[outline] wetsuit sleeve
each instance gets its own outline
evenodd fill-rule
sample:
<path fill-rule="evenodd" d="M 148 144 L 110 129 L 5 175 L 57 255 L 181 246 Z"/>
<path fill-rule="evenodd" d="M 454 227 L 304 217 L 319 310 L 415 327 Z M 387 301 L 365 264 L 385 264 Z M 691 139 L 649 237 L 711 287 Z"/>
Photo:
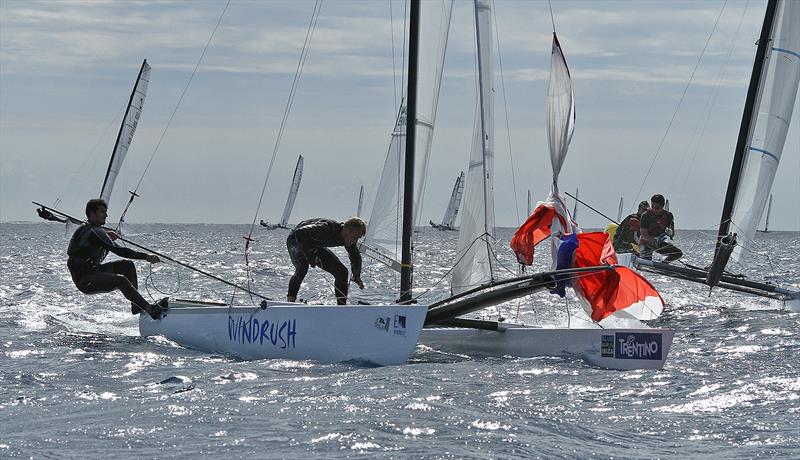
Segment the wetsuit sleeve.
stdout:
<path fill-rule="evenodd" d="M 143 260 L 147 258 L 148 254 L 136 251 L 126 247 L 122 247 L 114 243 L 102 229 L 98 228 L 92 228 L 92 232 L 95 238 L 105 249 L 123 258 Z"/>
<path fill-rule="evenodd" d="M 307 255 L 309 251 L 316 247 L 320 246 L 319 242 L 327 240 L 330 232 L 326 223 L 321 221 L 305 225 L 294 230 L 295 237 L 302 251 Z"/>
<path fill-rule="evenodd" d="M 354 245 L 344 247 L 348 253 L 351 264 L 351 272 L 354 279 L 360 279 L 361 272 L 362 266 L 362 259 L 360 253 L 356 244 L 352 244 Z"/>

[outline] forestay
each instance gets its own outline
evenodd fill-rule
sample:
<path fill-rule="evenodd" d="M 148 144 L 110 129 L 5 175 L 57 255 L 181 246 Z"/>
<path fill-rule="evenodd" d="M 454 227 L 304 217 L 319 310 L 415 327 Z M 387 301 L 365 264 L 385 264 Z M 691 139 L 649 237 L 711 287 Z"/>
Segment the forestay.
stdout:
<path fill-rule="evenodd" d="M 141 67 L 120 127 L 101 191 L 100 197 L 108 203 L 111 195 L 116 178 L 121 168 L 130 145 L 141 115 L 144 102 L 147 90 L 151 68 L 145 59 Z"/>
<path fill-rule="evenodd" d="M 771 50 L 766 54 L 765 72 L 750 126 L 749 140 L 731 216 L 732 226 L 730 230 L 739 234 L 738 245 L 733 251 L 732 260 L 743 263 L 743 254 L 751 245 L 768 199 L 787 136 L 800 80 L 800 1 L 781 1 L 777 11 L 776 24 L 773 29 Z M 792 153 L 798 155 L 795 148 Z"/>
<path fill-rule="evenodd" d="M 493 200 L 494 126 L 492 36 L 492 16 L 491 5 L 488 0 L 475 0 L 475 14 L 478 66 L 479 99 L 469 164 L 466 180 L 464 199 L 456 256 L 456 263 L 453 273 L 451 292 L 456 294 L 493 280 L 494 205 Z"/>
<path fill-rule="evenodd" d="M 412 224 L 417 224 L 424 193 L 425 181 L 432 142 L 451 16 L 453 0 L 425 1 L 420 3 L 420 38 L 417 92 L 417 105 L 415 159 L 415 188 L 413 200 L 414 208 Z M 403 194 L 402 170 L 405 159 L 406 106 L 404 102 L 399 109 L 369 222 L 368 231 L 361 251 L 369 253 L 370 248 L 377 251 L 390 259 L 380 259 L 399 269 L 400 252 L 400 228 L 402 221 L 401 198 Z"/>

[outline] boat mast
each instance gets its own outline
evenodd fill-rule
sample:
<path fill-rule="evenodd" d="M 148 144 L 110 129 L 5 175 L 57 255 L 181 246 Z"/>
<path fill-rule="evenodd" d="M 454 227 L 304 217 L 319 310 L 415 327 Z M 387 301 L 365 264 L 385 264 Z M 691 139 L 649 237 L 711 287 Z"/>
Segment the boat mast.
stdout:
<path fill-rule="evenodd" d="M 768 0 L 764 21 L 759 39 L 755 58 L 738 137 L 721 218 L 717 241 L 717 248 L 719 248 L 720 240 L 730 233 L 730 221 L 733 210 L 745 157 L 751 137 L 754 112 L 761 88 L 767 53 L 771 44 L 772 31 L 777 9 L 778 0 Z"/>
<path fill-rule="evenodd" d="M 762 232 L 768 232 L 769 220 L 771 210 L 772 200 L 773 197 L 771 193 L 770 195 L 766 217 L 764 231 Z"/>
<path fill-rule="evenodd" d="M 413 229 L 413 207 L 415 152 L 417 105 L 417 83 L 418 49 L 420 10 L 420 0 L 410 0 L 408 77 L 407 100 L 405 168 L 404 175 L 404 188 L 401 269 L 400 292 L 400 303 L 411 301 L 412 296 L 412 277 L 413 273 L 411 263 L 411 241 Z"/>

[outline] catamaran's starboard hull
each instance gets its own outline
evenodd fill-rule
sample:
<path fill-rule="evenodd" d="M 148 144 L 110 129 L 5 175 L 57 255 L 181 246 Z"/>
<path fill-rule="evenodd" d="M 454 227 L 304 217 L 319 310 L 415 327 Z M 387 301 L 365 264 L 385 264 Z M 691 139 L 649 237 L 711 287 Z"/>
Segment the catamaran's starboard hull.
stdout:
<path fill-rule="evenodd" d="M 139 324 L 140 334 L 145 337 L 160 335 L 185 347 L 209 353 L 219 353 L 247 360 L 258 359 L 275 359 L 308 360 L 324 363 L 352 362 L 375 365 L 394 365 L 404 363 L 414 351 L 423 325 L 427 309 L 424 305 L 405 306 L 397 305 L 367 306 L 312 306 L 289 303 L 268 303 L 267 307 L 210 305 L 185 301 L 172 301 L 160 320 L 153 320 L 147 315 L 141 315 Z"/>
<path fill-rule="evenodd" d="M 506 325 L 504 330 L 494 331 L 463 328 L 424 328 L 419 342 L 437 351 L 474 356 L 493 357 L 579 357 L 597 367 L 619 370 L 648 369 L 661 369 L 668 355 L 675 331 L 668 329 L 598 329 L 539 328 L 516 325 Z"/>

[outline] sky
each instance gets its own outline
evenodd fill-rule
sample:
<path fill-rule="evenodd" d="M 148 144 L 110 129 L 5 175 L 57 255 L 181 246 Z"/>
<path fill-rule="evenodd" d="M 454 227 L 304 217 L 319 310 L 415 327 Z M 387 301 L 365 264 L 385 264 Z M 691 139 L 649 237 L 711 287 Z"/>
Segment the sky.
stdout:
<path fill-rule="evenodd" d="M 236 223 L 279 220 L 298 153 L 305 155 L 305 174 L 290 223 L 316 216 L 343 219 L 355 213 L 360 185 L 366 188 L 365 216 L 369 215 L 401 95 L 406 5 L 401 1 L 324 1 L 260 211 L 257 206 L 314 5 L 313 1 L 231 1 L 179 106 L 179 99 L 227 2 L 223 1 L 38 1 L 4 0 L 0 3 L 0 222 L 37 221 L 31 200 L 44 202 L 79 216 L 87 199 L 98 196 L 122 115 L 143 58 L 153 67 L 143 114 L 109 206 L 110 222 L 120 215 L 131 190 L 142 180 L 127 222 Z M 715 229 L 718 224 L 766 1 L 552 1 L 552 22 L 548 2 L 496 0 L 495 109 L 495 210 L 497 226 L 513 227 L 525 219 L 527 189 L 536 201 L 547 198 L 551 176 L 546 133 L 546 97 L 553 21 L 573 77 L 577 116 L 575 132 L 559 181 L 562 191 L 578 190 L 581 199 L 614 219 L 621 196 L 627 212 L 655 192 L 667 196 L 678 228 Z M 474 27 L 472 3 L 458 0 L 454 8 L 421 222 L 442 219 L 456 175 L 467 167 L 475 106 Z M 784 153 L 773 188 L 774 198 L 770 229 L 800 231 L 800 115 L 796 104 Z M 577 218 L 582 227 L 602 227 L 609 221 L 581 206 Z"/>

